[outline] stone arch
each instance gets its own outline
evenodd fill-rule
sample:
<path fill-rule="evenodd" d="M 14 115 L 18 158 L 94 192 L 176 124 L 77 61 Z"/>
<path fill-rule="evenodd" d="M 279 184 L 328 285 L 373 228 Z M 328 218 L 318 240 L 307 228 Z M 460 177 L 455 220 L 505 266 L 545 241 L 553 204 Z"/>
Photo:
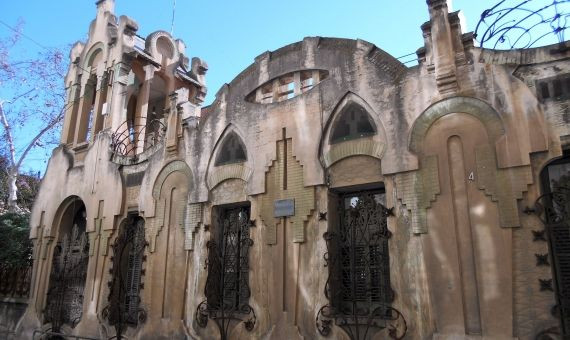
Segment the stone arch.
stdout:
<path fill-rule="evenodd" d="M 442 100 L 433 104 L 418 117 L 413 124 L 410 135 L 408 144 L 411 151 L 417 154 L 420 150 L 420 146 L 430 127 L 436 120 L 448 114 L 456 112 L 469 114 L 477 118 L 483 123 L 487 130 L 492 141 L 497 142 L 501 136 L 505 135 L 505 130 L 502 119 L 496 110 L 490 105 L 482 100 L 471 97 L 454 97 Z"/>
<path fill-rule="evenodd" d="M 347 92 L 340 100 L 332 112 L 325 126 L 325 129 L 319 145 L 319 152 L 322 164 L 326 168 L 343 159 L 351 156 L 364 155 L 380 159 L 382 158 L 385 150 L 386 142 L 386 135 L 384 127 L 379 115 L 373 109 L 363 98 L 352 92 Z M 342 141 L 333 141 L 333 134 L 340 119 L 346 114 L 346 110 L 355 107 L 360 109 L 366 116 L 369 121 L 371 127 L 374 131 L 356 138 Z"/>
<path fill-rule="evenodd" d="M 98 42 L 93 45 L 85 55 L 83 66 L 83 68 L 88 70 L 89 67 L 94 67 L 98 66 L 94 63 L 104 56 L 105 49 L 105 45 L 101 42 Z"/>
<path fill-rule="evenodd" d="M 208 164 L 208 169 L 206 177 L 208 188 L 212 189 L 223 181 L 234 178 L 247 182 L 252 172 L 251 157 L 248 157 L 248 149 L 242 134 L 233 124 L 229 124 L 224 130 L 218 139 L 215 145 Z M 243 160 L 238 162 L 231 162 L 225 163 L 219 161 L 223 151 L 224 146 L 226 146 L 227 142 L 232 139 L 239 144 L 239 146 L 243 148 Z"/>
<path fill-rule="evenodd" d="M 193 183 L 193 178 L 192 171 L 184 161 L 174 160 L 169 163 L 163 167 L 156 179 L 153 186 L 152 196 L 155 200 L 158 199 L 163 184 L 167 177 L 172 173 L 178 171 L 183 173 L 186 177 L 188 181 L 188 187 Z"/>

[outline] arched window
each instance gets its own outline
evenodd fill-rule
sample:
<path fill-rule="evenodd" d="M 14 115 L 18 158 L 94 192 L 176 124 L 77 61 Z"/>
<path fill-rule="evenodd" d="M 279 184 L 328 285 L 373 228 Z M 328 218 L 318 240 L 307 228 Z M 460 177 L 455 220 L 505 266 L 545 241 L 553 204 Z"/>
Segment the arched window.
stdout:
<path fill-rule="evenodd" d="M 247 159 L 245 148 L 239 137 L 233 132 L 226 137 L 221 146 L 221 148 L 216 158 L 215 166 L 234 163 L 245 162 Z"/>
<path fill-rule="evenodd" d="M 358 138 L 374 135 L 376 131 L 375 127 L 367 112 L 364 108 L 357 104 L 353 103 L 344 108 L 339 117 L 334 124 L 331 136 L 331 143 L 335 143 Z"/>

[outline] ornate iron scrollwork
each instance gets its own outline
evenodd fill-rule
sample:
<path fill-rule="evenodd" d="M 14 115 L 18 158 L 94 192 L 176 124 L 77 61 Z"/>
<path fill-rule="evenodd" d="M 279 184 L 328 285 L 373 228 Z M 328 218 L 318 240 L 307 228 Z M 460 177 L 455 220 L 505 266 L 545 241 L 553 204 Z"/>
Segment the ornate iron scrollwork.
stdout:
<path fill-rule="evenodd" d="M 128 326 L 135 326 L 146 320 L 146 311 L 140 306 L 140 289 L 142 289 L 141 277 L 145 274 L 142 266 L 145 259 L 144 252 L 147 245 L 144 232 L 144 220 L 138 216 L 132 215 L 128 217 L 123 229 L 112 246 L 113 252 L 112 262 L 113 266 L 111 273 L 114 274 L 110 283 L 109 304 L 102 310 L 102 316 L 109 321 L 109 324 L 115 327 L 117 339 L 121 339 L 124 332 Z"/>
<path fill-rule="evenodd" d="M 61 241 L 56 247 L 54 251 L 52 269 L 50 277 L 50 287 L 48 291 L 46 308 L 44 312 L 45 322 L 51 324 L 51 330 L 58 333 L 63 324 L 68 324 L 74 327 L 81 320 L 83 305 L 83 293 L 86 279 L 89 254 L 89 245 L 87 236 L 85 232 L 85 209 L 83 208 L 76 213 L 70 233 L 64 234 Z"/>
<path fill-rule="evenodd" d="M 328 305 L 323 306 L 319 311 L 316 318 L 317 329 L 321 335 L 326 336 L 330 334 L 333 323 L 343 329 L 351 339 L 358 340 L 367 338 L 376 329 L 387 329 L 389 337 L 402 340 L 407 331 L 407 324 L 401 312 L 391 306 L 394 296 L 390 283 L 388 241 L 392 234 L 387 227 L 387 218 L 392 212 L 382 204 L 382 192 L 367 191 L 359 193 L 343 195 L 339 202 L 339 229 L 327 231 L 323 236 L 328 249 L 324 256 L 325 264 L 329 271 L 329 275 L 325 288 L 325 295 L 329 301 Z"/>
<path fill-rule="evenodd" d="M 231 323 L 235 321 L 243 321 L 246 330 L 252 331 L 256 322 L 256 315 L 253 309 L 249 304 L 250 291 L 249 286 L 249 248 L 253 245 L 253 241 L 249 236 L 249 229 L 252 223 L 249 217 L 249 207 L 239 207 L 241 208 L 225 209 L 221 211 L 213 239 L 206 243 L 208 254 L 206 263 L 208 274 L 205 289 L 206 300 L 199 304 L 196 311 L 196 319 L 199 327 L 206 327 L 208 319 L 213 319 L 219 328 L 221 339 L 224 340 L 228 338 Z"/>
<path fill-rule="evenodd" d="M 561 45 L 565 40 L 564 33 L 570 23 L 568 19 L 570 15 L 569 9 L 570 5 L 570 0 L 537 1 L 533 0 L 503 0 L 483 12 L 475 30 L 475 37 L 482 47 L 497 49 L 529 48 L 535 46 L 551 36 L 555 36 Z"/>
<path fill-rule="evenodd" d="M 160 119 L 154 119 L 144 125 L 136 125 L 126 121 L 121 124 L 112 135 L 112 143 L 111 147 L 114 154 L 133 157 L 158 144 L 163 141 L 166 131 L 166 127 Z M 144 116 L 141 120 L 145 120 Z"/>

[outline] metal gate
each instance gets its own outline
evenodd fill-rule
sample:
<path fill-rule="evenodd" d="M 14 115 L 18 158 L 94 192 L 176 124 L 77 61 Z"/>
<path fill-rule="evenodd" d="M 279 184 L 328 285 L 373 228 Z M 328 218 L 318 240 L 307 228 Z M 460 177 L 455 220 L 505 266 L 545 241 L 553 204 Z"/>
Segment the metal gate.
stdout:
<path fill-rule="evenodd" d="M 403 338 L 407 329 L 406 323 L 401 313 L 390 305 L 394 297 L 390 282 L 389 256 L 388 243 L 391 233 L 387 227 L 387 218 L 392 212 L 383 205 L 384 195 L 382 191 L 366 191 L 341 195 L 338 205 L 338 226 L 331 228 L 323 235 L 327 245 L 325 259 L 329 272 L 329 277 L 326 284 L 325 294 L 330 303 L 321 308 L 317 316 L 317 328 L 324 337 L 330 333 L 332 321 L 346 332 L 351 339 L 366 339 L 376 330 L 388 328 L 390 337 L 397 339 Z"/>
<path fill-rule="evenodd" d="M 198 326 L 206 327 L 209 318 L 215 321 L 220 331 L 221 340 L 228 339 L 231 321 L 243 321 L 246 329 L 251 332 L 257 319 L 254 310 L 249 304 L 250 291 L 249 286 L 249 248 L 254 244 L 249 235 L 249 229 L 251 225 L 249 207 L 221 209 L 213 237 L 207 244 L 208 256 L 207 262 L 208 274 L 205 289 L 206 300 L 198 305 L 196 314 Z"/>

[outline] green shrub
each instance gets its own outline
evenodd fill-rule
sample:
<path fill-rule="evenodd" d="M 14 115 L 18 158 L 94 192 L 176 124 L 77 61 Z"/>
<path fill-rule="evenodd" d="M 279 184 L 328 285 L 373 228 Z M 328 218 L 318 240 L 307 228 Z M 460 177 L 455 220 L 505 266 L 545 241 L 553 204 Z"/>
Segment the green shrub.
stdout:
<path fill-rule="evenodd" d="M 0 215 L 0 267 L 18 267 L 30 265 L 32 258 L 31 260 L 33 244 L 29 239 L 29 214 L 15 213 L 7 213 Z"/>

